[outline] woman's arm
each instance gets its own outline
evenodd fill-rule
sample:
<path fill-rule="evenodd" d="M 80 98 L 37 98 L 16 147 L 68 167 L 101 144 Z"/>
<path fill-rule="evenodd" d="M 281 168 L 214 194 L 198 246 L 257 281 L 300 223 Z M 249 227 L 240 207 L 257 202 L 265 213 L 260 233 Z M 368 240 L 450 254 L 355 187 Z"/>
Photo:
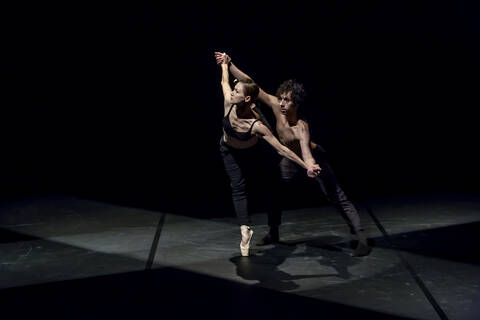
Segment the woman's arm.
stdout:
<path fill-rule="evenodd" d="M 231 92 L 232 90 L 230 86 L 229 80 L 229 76 L 228 63 L 226 58 L 224 58 L 223 61 L 220 66 L 221 66 L 222 72 L 221 85 L 224 97 L 224 107 L 226 108 L 230 106 L 230 102 Z"/>
<path fill-rule="evenodd" d="M 316 163 L 308 164 L 303 161 L 300 157 L 288 148 L 279 142 L 277 138 L 273 134 L 264 124 L 259 121 L 257 121 L 252 129 L 252 133 L 259 135 L 261 137 L 268 142 L 271 146 L 275 148 L 280 155 L 285 157 L 295 162 L 307 170 L 307 175 L 312 178 L 317 176 L 320 172 L 320 168 Z"/>

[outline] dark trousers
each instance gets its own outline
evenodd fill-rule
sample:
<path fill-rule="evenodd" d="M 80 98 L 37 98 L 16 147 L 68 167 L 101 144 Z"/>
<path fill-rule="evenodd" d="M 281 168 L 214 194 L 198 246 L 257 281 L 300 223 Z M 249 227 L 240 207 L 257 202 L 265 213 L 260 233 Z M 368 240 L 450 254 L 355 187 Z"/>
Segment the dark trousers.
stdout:
<path fill-rule="evenodd" d="M 236 149 L 225 144 L 222 137 L 220 141 L 220 151 L 225 169 L 230 182 L 233 204 L 239 225 L 251 225 L 248 191 L 255 190 L 262 190 L 263 199 L 268 208 L 269 216 L 274 216 L 279 215 L 279 210 L 275 211 L 276 205 L 273 201 L 273 191 L 271 187 L 271 180 L 279 176 L 272 173 L 276 162 L 269 162 L 263 151 L 263 142 L 261 141 L 254 146 L 246 149 Z M 252 188 L 252 184 L 256 184 L 257 188 Z M 262 188 L 258 188 L 259 184 Z"/>
<path fill-rule="evenodd" d="M 331 167 L 328 163 L 326 153 L 319 145 L 312 150 L 312 154 L 319 164 L 322 169 L 320 174 L 314 179 L 320 188 L 326 199 L 334 205 L 348 225 L 352 234 L 362 230 L 358 213 L 353 203 L 349 200 L 340 186 Z M 282 158 L 279 164 L 280 176 L 282 183 L 287 185 L 299 179 L 311 179 L 306 176 L 306 170 L 302 168 L 294 162 L 286 158 Z M 272 227 L 278 227 L 281 223 L 281 210 L 268 211 L 268 224 Z"/>

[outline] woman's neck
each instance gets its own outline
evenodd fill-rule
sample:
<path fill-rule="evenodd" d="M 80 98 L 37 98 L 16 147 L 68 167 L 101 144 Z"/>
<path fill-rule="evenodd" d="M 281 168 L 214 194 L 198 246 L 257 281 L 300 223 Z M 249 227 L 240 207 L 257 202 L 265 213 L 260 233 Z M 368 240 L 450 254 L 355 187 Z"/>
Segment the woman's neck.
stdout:
<path fill-rule="evenodd" d="M 236 105 L 236 113 L 238 118 L 244 118 L 248 119 L 250 118 L 254 118 L 254 115 L 250 107 L 250 104 L 242 103 L 240 103 Z"/>

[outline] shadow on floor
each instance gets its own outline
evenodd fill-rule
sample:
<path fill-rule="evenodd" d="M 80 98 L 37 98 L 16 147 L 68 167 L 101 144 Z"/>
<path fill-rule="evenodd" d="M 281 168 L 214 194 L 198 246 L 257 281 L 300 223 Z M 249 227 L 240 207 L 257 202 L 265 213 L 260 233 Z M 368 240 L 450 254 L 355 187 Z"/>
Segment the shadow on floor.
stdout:
<path fill-rule="evenodd" d="M 421 230 L 397 234 L 389 236 L 393 245 L 393 249 L 405 251 L 416 254 L 447 260 L 473 264 L 480 264 L 480 250 L 478 250 L 478 244 L 477 237 L 480 231 L 480 222 L 468 223 L 438 228 Z M 377 247 L 391 248 L 390 244 L 383 238 L 375 238 L 375 243 Z"/>
<path fill-rule="evenodd" d="M 252 254 L 248 257 L 235 256 L 229 260 L 236 266 L 236 274 L 245 280 L 254 280 L 258 281 L 257 286 L 282 291 L 288 291 L 296 289 L 300 287 L 293 281 L 302 279 L 313 278 L 336 277 L 343 279 L 347 279 L 351 277 L 348 268 L 360 262 L 359 258 L 355 258 L 351 257 L 349 252 L 343 250 L 339 247 L 328 244 L 343 239 L 339 237 L 328 236 L 286 244 L 282 243 L 274 245 L 258 250 L 251 250 Z M 333 268 L 337 272 L 335 273 L 314 275 L 310 274 L 291 275 L 278 268 L 288 259 L 297 257 L 306 258 L 318 257 L 316 260 L 319 264 Z M 297 250 L 302 243 L 307 244 L 300 249 L 302 250 Z M 299 273 L 305 272 L 299 269 Z"/>

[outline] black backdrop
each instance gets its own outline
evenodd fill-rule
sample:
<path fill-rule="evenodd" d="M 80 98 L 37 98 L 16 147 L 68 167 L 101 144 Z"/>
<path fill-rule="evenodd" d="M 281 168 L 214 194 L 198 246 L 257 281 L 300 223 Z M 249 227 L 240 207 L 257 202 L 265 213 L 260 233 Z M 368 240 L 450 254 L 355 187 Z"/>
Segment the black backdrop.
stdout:
<path fill-rule="evenodd" d="M 291 77 L 305 83 L 308 95 L 305 113 L 312 126 L 312 138 L 327 149 L 338 177 L 350 197 L 358 199 L 417 192 L 446 191 L 477 192 L 478 168 L 476 118 L 474 114 L 478 101 L 480 6 L 470 2 L 407 1 L 361 2 L 333 1 L 327 4 L 296 1 L 235 2 L 202 4 L 172 3 L 168 6 L 139 4 L 53 4 L 19 5 L 2 9 L 3 49 L 2 69 L 1 182 L 2 198 L 41 193 L 64 193 L 199 216 L 232 215 L 227 181 L 218 152 L 218 141 L 221 133 L 222 101 L 219 70 L 213 58 L 214 50 L 227 51 L 239 67 L 252 76 L 265 90 L 273 93 L 280 82 Z"/>

